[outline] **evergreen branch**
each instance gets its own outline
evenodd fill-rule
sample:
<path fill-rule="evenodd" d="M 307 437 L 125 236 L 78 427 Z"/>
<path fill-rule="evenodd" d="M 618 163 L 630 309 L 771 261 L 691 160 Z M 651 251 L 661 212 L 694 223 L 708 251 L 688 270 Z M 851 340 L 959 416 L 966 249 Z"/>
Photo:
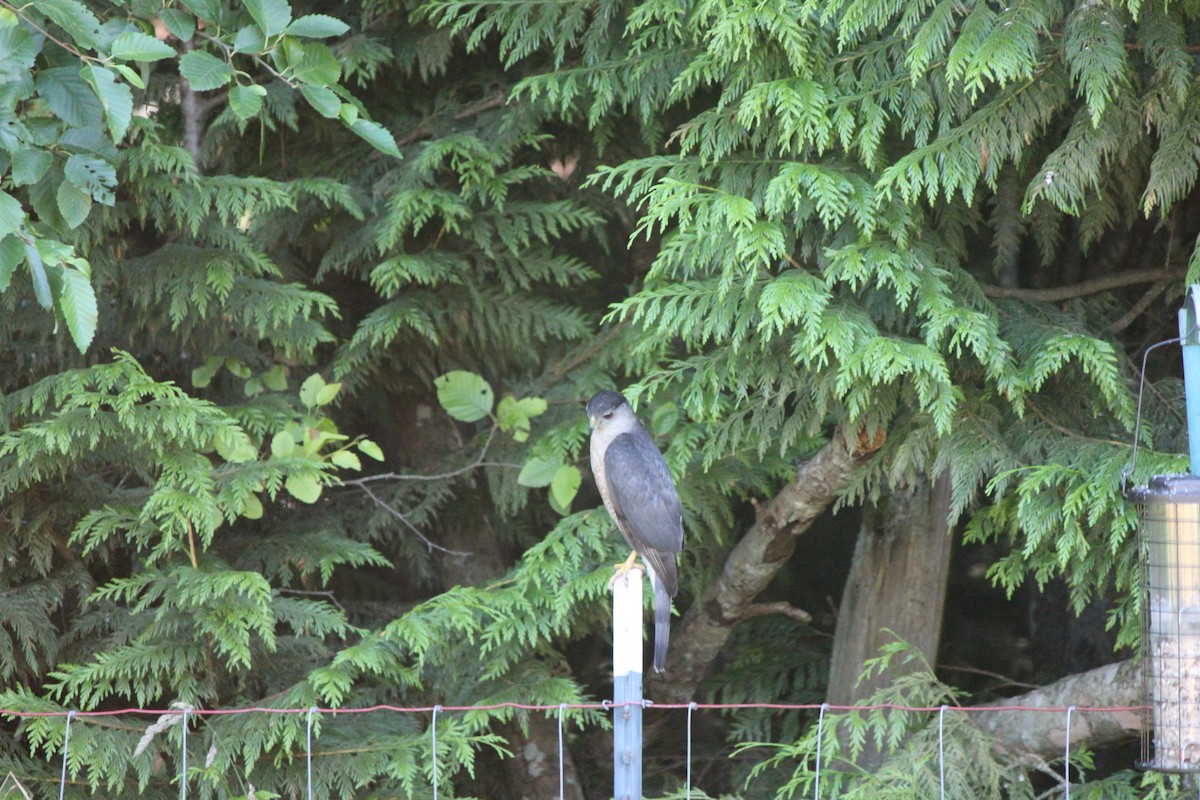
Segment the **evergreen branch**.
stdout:
<path fill-rule="evenodd" d="M 1058 302 L 1099 293 L 1140 283 L 1154 282 L 1182 277 L 1184 272 L 1167 269 L 1146 269 L 1117 273 L 1083 281 L 1073 285 L 1040 289 L 983 285 L 981 289 L 985 295 L 995 298 L 1009 298 L 1029 302 Z"/>
<path fill-rule="evenodd" d="M 1108 330 L 1115 334 L 1122 332 L 1138 317 L 1149 308 L 1152 303 L 1172 285 L 1174 278 L 1164 279 L 1152 285 L 1127 312 L 1108 326 Z"/>

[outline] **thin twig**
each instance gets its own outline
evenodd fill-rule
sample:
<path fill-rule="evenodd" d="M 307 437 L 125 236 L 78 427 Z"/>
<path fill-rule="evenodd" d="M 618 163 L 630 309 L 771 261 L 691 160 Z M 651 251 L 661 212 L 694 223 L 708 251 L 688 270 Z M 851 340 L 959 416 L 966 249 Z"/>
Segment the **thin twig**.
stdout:
<path fill-rule="evenodd" d="M 302 596 L 311 596 L 324 597 L 341 611 L 347 614 L 346 610 L 336 598 L 333 591 L 300 590 L 298 589 L 282 588 L 276 590 L 282 594 L 286 594 Z"/>
<path fill-rule="evenodd" d="M 1123 331 L 1139 316 L 1147 310 L 1152 303 L 1172 285 L 1172 280 L 1163 280 L 1151 286 L 1133 306 L 1123 315 L 1108 326 L 1109 331 L 1115 334 Z"/>
<path fill-rule="evenodd" d="M 373 492 L 366 485 L 359 484 L 358 487 L 371 498 L 376 505 L 390 513 L 401 522 L 425 544 L 430 551 L 437 550 L 450 555 L 465 556 L 474 555 L 469 552 L 453 550 L 437 544 L 433 542 L 411 523 L 404 514 L 385 501 Z"/>

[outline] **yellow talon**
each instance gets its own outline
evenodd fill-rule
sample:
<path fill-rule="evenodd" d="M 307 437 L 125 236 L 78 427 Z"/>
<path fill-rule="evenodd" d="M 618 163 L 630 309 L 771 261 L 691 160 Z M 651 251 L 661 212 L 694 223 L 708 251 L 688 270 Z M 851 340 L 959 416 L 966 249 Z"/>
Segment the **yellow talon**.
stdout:
<path fill-rule="evenodd" d="M 629 557 L 622 563 L 614 566 L 614 574 L 610 580 L 608 586 L 610 589 L 614 586 L 617 579 L 634 567 L 638 556 L 637 551 L 632 551 Z"/>

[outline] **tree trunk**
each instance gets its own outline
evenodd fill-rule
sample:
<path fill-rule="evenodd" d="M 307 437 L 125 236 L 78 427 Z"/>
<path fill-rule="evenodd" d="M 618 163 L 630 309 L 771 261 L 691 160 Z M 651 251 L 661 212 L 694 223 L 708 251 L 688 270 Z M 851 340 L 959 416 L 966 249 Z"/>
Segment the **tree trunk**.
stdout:
<path fill-rule="evenodd" d="M 877 503 L 864 509 L 863 521 L 839 610 L 831 660 L 827 700 L 832 705 L 850 705 L 864 701 L 878 689 L 890 684 L 897 674 L 891 671 L 860 681 L 866 661 L 877 656 L 881 647 L 899 638 L 916 648 L 930 665 L 935 663 L 941 629 L 952 542 L 948 529 L 950 484 L 948 472 L 931 482 L 923 478 L 910 487 L 888 490 Z M 881 754 L 868 749 L 857 765 L 870 769 L 879 765 Z"/>
<path fill-rule="evenodd" d="M 706 587 L 672 632 L 672 645 L 665 673 L 646 675 L 646 696 L 661 702 L 687 702 L 693 699 L 695 690 L 738 623 L 758 610 L 752 603 L 789 560 L 800 537 L 846 486 L 856 470 L 876 453 L 885 441 L 882 431 L 870 439 L 865 431 L 847 435 L 839 428 L 826 446 L 798 469 L 796 480 L 783 488 L 773 499 L 759 506 L 756 521 L 729 554 L 719 575 Z"/>

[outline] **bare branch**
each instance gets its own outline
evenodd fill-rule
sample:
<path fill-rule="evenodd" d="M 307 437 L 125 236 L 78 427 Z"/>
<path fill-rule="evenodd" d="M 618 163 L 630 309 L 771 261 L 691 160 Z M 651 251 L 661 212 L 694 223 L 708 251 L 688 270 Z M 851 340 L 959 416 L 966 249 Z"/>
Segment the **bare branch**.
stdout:
<path fill-rule="evenodd" d="M 1180 278 L 1185 273 L 1166 269 L 1147 269 L 1122 272 L 1084 281 L 1073 285 L 1041 289 L 1015 288 L 987 285 L 981 287 L 985 295 L 995 298 L 1009 298 L 1037 302 L 1057 302 L 1112 290 L 1135 284 Z"/>
<path fill-rule="evenodd" d="M 647 676 L 648 695 L 665 702 L 685 702 L 691 699 L 701 679 L 753 602 L 791 557 L 798 538 L 833 501 L 860 465 L 871 457 L 883 444 L 883 434 L 871 440 L 862 432 L 849 441 L 839 428 L 828 444 L 798 469 L 796 480 L 759 508 L 756 521 L 729 554 L 720 574 L 695 600 L 675 635 L 667 672 Z"/>
<path fill-rule="evenodd" d="M 430 551 L 437 550 L 451 555 L 464 556 L 471 556 L 471 552 L 453 550 L 442 546 L 435 543 L 428 538 L 401 512 L 378 496 L 365 485 L 360 483 L 358 487 L 379 507 L 385 510 L 402 523 L 424 543 Z"/>

